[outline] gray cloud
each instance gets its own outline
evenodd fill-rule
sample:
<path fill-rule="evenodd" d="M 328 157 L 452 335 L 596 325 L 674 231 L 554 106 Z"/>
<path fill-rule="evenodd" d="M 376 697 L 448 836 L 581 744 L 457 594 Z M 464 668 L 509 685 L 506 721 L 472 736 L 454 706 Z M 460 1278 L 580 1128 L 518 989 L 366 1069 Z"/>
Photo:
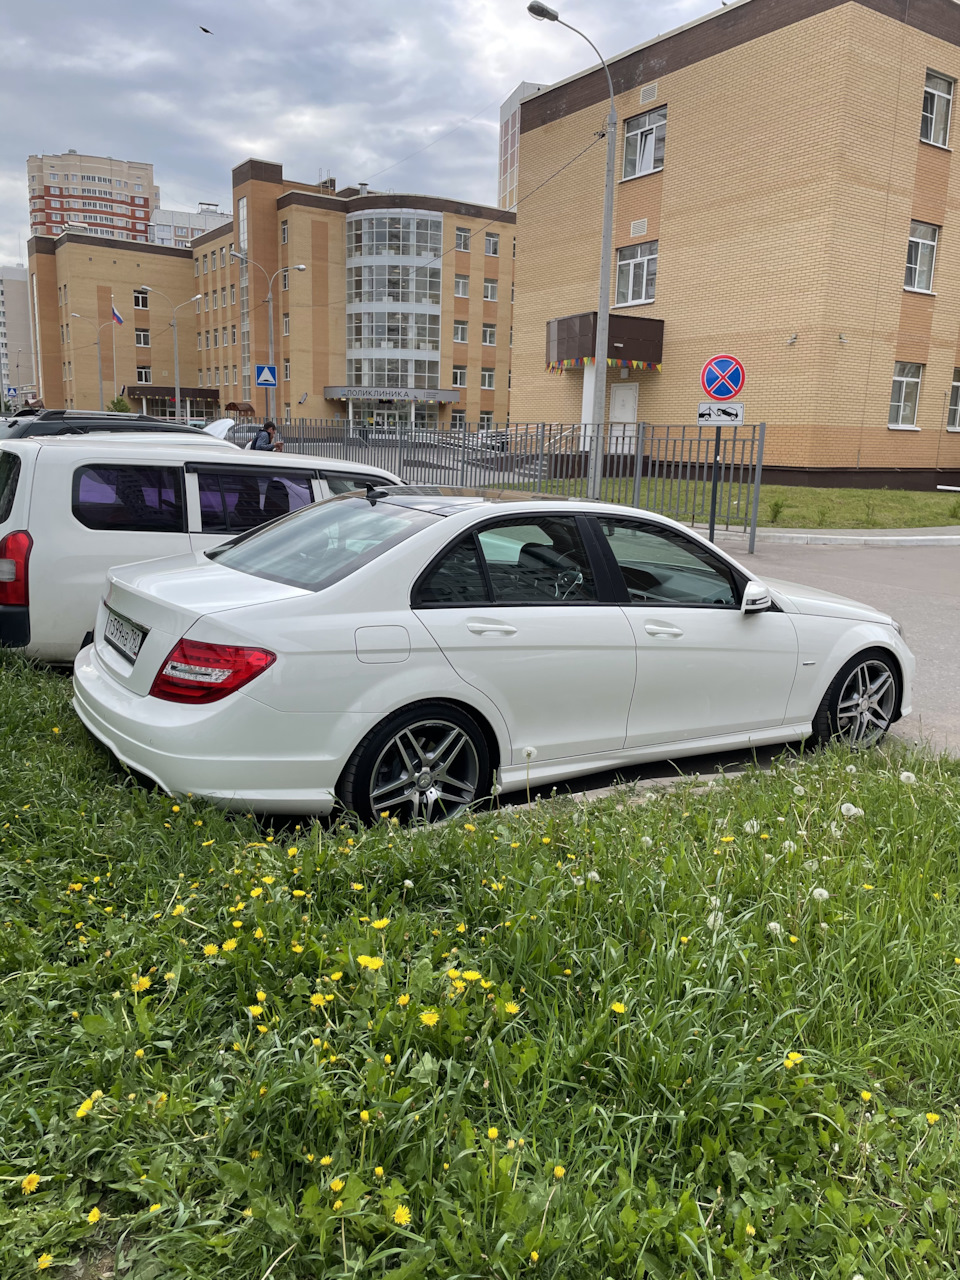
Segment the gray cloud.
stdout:
<path fill-rule="evenodd" d="M 12 0 L 3 21 L 4 68 L 0 80 L 0 262 L 15 262 L 19 232 L 25 257 L 28 226 L 25 163 L 28 153 L 78 151 L 152 162 L 164 205 L 189 208 L 204 199 L 230 204 L 230 168 L 251 155 L 282 163 L 286 175 L 313 183 L 327 169 L 345 186 L 393 165 L 374 182 L 375 187 L 496 202 L 498 105 L 522 79 L 552 83 L 592 62 L 590 50 L 572 32 L 530 19 L 521 0 L 303 0 L 168 0 L 156 5 L 103 0 L 83 10 L 67 0 Z M 559 4 L 563 17 L 584 30 L 610 56 L 715 8 L 709 0 L 653 0 L 606 13 L 585 0 Z M 394 165 L 436 138 L 437 144 L 399 165 Z"/>

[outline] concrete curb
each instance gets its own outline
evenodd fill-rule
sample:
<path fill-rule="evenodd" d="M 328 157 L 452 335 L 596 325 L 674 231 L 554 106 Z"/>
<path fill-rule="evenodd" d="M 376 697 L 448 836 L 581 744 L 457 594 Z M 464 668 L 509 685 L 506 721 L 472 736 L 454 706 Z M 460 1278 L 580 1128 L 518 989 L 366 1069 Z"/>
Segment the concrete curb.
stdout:
<path fill-rule="evenodd" d="M 757 528 L 756 544 L 763 542 L 777 544 L 859 546 L 884 548 L 907 546 L 960 546 L 960 533 L 944 533 L 922 530 L 913 535 L 903 531 L 880 532 L 850 531 L 775 530 L 767 528 Z M 746 543 L 749 537 L 740 530 L 723 531 L 717 530 L 717 538 Z"/>

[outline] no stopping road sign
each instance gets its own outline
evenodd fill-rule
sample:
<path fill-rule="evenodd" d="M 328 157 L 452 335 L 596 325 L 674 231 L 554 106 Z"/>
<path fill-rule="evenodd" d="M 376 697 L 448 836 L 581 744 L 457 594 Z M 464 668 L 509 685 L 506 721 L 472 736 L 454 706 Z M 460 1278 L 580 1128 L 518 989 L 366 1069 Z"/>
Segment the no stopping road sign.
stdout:
<path fill-rule="evenodd" d="M 742 392 L 745 382 L 745 371 L 741 362 L 735 357 L 725 354 L 712 357 L 703 367 L 701 373 L 701 385 L 705 394 L 715 400 L 731 400 Z"/>

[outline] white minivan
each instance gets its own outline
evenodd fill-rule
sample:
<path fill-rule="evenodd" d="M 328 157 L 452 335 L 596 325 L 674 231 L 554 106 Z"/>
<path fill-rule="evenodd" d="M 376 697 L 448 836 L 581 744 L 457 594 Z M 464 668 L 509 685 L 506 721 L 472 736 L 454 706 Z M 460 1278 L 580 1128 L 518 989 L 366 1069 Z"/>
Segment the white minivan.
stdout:
<path fill-rule="evenodd" d="M 206 549 L 313 502 L 366 486 L 402 483 L 399 477 L 378 467 L 341 460 L 277 453 L 246 453 L 211 437 L 145 433 L 92 434 L 14 439 L 0 442 L 0 646 L 20 649 L 31 656 L 53 663 L 71 663 L 93 628 L 108 569 L 116 565 Z"/>

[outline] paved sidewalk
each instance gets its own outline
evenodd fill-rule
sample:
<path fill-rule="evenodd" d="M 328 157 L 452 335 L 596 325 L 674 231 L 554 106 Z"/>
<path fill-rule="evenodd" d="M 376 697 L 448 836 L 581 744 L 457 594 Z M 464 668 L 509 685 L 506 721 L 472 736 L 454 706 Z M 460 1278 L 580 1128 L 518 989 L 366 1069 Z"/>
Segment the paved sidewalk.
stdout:
<path fill-rule="evenodd" d="M 823 529 L 783 529 L 768 527 L 757 527 L 756 542 L 790 544 L 886 547 L 911 546 L 960 546 L 960 525 L 935 528 L 894 529 L 869 529 L 831 530 Z M 738 547 L 747 545 L 748 535 L 739 530 L 726 531 L 718 528 L 716 534 L 717 541 L 737 542 Z"/>

